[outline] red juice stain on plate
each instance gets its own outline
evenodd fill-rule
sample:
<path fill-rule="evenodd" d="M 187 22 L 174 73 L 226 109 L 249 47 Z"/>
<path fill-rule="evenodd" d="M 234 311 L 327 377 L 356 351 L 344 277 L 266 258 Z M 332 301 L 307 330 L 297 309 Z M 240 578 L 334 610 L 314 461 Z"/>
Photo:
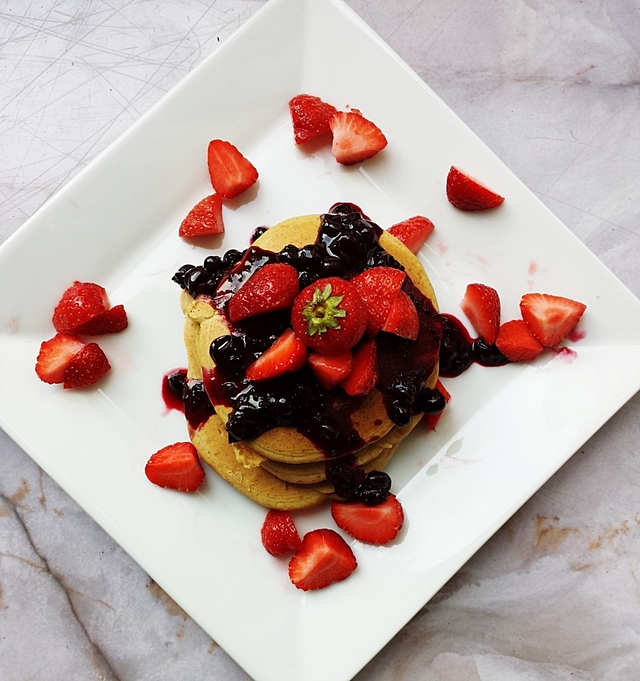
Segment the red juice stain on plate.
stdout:
<path fill-rule="evenodd" d="M 168 412 L 174 409 L 184 413 L 184 409 L 182 397 L 184 388 L 186 381 L 187 370 L 184 368 L 177 368 L 168 372 L 163 376 L 162 383 L 162 397 Z"/>

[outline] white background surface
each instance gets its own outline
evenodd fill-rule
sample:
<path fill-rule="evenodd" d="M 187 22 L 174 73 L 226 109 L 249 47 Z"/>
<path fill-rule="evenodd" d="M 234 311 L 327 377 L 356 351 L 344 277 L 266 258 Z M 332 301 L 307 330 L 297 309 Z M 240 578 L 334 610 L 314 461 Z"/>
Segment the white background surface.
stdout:
<path fill-rule="evenodd" d="M 640 138 L 639 56 L 640 17 L 637 3 L 627 2 L 414 2 L 353 2 L 349 3 L 636 295 L 640 292 L 638 218 Z M 511 680 L 529 679 L 636 679 L 640 660 L 637 569 L 640 448 L 637 444 L 639 400 L 634 398 L 495 536 L 356 678 L 363 679 Z M 6 2 L 0 9 L 0 112 L 0 238 L 5 239 L 51 195 L 131 124 L 259 7 L 261 2 L 154 2 L 118 3 L 69 1 L 53 3 Z M 0 464 L 0 673 L 2 679 L 245 679 L 246 675 L 3 433 Z"/>

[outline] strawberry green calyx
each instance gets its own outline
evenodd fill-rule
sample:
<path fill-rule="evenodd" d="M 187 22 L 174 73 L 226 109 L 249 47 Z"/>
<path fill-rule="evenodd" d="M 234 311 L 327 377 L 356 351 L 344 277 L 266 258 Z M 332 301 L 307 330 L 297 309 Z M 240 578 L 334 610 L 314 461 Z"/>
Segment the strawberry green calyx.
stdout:
<path fill-rule="evenodd" d="M 331 284 L 327 284 L 321 289 L 316 286 L 311 300 L 305 304 L 301 312 L 302 316 L 307 323 L 307 332 L 309 336 L 313 336 L 317 334 L 322 334 L 331 329 L 341 329 L 338 318 L 344 318 L 347 314 L 346 310 L 339 306 L 345 296 L 331 296 L 332 288 Z"/>

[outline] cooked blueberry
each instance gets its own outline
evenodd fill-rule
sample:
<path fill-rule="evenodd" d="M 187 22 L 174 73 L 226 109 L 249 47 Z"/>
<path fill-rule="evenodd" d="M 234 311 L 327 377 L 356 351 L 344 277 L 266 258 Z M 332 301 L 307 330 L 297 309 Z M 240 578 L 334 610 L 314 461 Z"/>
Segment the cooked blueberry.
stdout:
<path fill-rule="evenodd" d="M 223 259 L 224 263 L 228 266 L 232 266 L 238 263 L 243 258 L 244 253 L 235 249 L 230 249 L 224 254 Z"/>
<path fill-rule="evenodd" d="M 210 273 L 213 274 L 218 272 L 223 269 L 225 265 L 221 257 L 216 255 L 212 255 L 207 257 L 206 257 L 203 263 L 204 268 Z"/>
<path fill-rule="evenodd" d="M 295 267 L 298 262 L 298 248 L 292 244 L 287 244 L 282 250 L 279 255 L 279 260 L 284 263 L 289 264 Z"/>
<path fill-rule="evenodd" d="M 175 372 L 167 377 L 167 384 L 171 393 L 177 397 L 182 398 L 184 391 L 186 383 L 186 376 L 184 372 Z"/>
<path fill-rule="evenodd" d="M 210 343 L 209 353 L 214 362 L 221 373 L 226 376 L 234 376 L 245 369 L 245 344 L 240 336 L 228 334 L 217 337 Z"/>
<path fill-rule="evenodd" d="M 177 272 L 172 276 L 172 281 L 178 284 L 183 288 L 185 288 L 184 282 L 184 278 L 187 272 L 188 272 L 195 267 L 190 264 L 186 264 L 181 266 Z"/>
<path fill-rule="evenodd" d="M 373 470 L 367 473 L 363 481 L 354 489 L 354 496 L 367 505 L 377 505 L 384 502 L 387 498 L 391 488 L 391 479 L 389 475 L 382 471 Z"/>
<path fill-rule="evenodd" d="M 418 396 L 415 402 L 415 407 L 421 412 L 423 412 L 428 415 L 435 415 L 441 413 L 444 409 L 446 405 L 446 399 L 438 390 L 431 388 L 424 388 Z"/>
<path fill-rule="evenodd" d="M 269 229 L 268 228 L 267 226 L 260 226 L 255 228 L 250 238 L 250 243 L 252 244 Z"/>

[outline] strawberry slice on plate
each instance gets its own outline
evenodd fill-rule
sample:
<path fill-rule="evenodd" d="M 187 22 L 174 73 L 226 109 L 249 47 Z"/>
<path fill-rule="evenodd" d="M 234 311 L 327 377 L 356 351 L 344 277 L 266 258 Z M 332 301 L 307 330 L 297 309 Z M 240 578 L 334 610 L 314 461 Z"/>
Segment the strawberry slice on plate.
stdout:
<path fill-rule="evenodd" d="M 266 516 L 261 529 L 261 536 L 262 544 L 269 554 L 276 557 L 280 557 L 293 552 L 299 549 L 302 543 L 298 532 L 290 512 L 278 510 L 270 509 Z"/>
<path fill-rule="evenodd" d="M 232 144 L 226 140 L 215 139 L 210 142 L 208 148 L 208 168 L 212 185 L 216 193 L 227 199 L 232 199 L 250 188 L 258 180 L 258 172 L 249 160 Z"/>
<path fill-rule="evenodd" d="M 78 352 L 71 358 L 64 371 L 63 387 L 66 389 L 82 387 L 92 385 L 98 381 L 111 367 L 105 354 L 97 343 L 88 343 Z"/>
<path fill-rule="evenodd" d="M 289 108 L 293 126 L 295 144 L 302 144 L 323 135 L 331 132 L 330 125 L 331 118 L 337 111 L 335 107 L 325 102 L 318 97 L 306 94 L 300 94 L 289 100 Z"/>
<path fill-rule="evenodd" d="M 50 339 L 42 342 L 36 362 L 35 370 L 39 378 L 46 383 L 55 384 L 63 383 L 65 378 L 65 371 L 73 357 L 85 347 L 85 342 L 75 334 L 65 333 L 59 333 Z"/>
<path fill-rule="evenodd" d="M 224 226 L 222 214 L 222 196 L 215 193 L 206 197 L 196 204 L 189 212 L 182 222 L 179 228 L 179 236 L 185 238 L 194 238 L 219 234 L 224 233 Z"/>
<path fill-rule="evenodd" d="M 384 502 L 374 505 L 369 505 L 362 502 L 334 502 L 331 506 L 331 514 L 338 527 L 354 538 L 368 543 L 379 544 L 385 544 L 394 539 L 404 524 L 404 514 L 401 504 L 393 494 L 389 494 Z"/>
<path fill-rule="evenodd" d="M 491 190 L 479 181 L 463 172 L 454 166 L 452 166 L 448 174 L 446 184 L 446 191 L 449 202 L 455 207 L 464 211 L 480 211 L 494 208 L 503 203 L 504 197 Z"/>
<path fill-rule="evenodd" d="M 473 283 L 468 285 L 460 305 L 463 311 L 480 337 L 489 345 L 495 343 L 500 325 L 501 304 L 499 296 L 496 290 L 490 286 L 478 283 Z"/>
<path fill-rule="evenodd" d="M 107 310 L 89 321 L 77 327 L 76 332 L 81 334 L 94 335 L 101 335 L 113 333 L 119 333 L 128 327 L 128 319 L 127 314 L 123 305 L 117 305 Z"/>
<path fill-rule="evenodd" d="M 305 344 L 297 338 L 292 329 L 286 329 L 280 337 L 256 360 L 247 368 L 246 376 L 249 381 L 260 381 L 265 380 L 301 369 L 306 363 L 308 354 Z"/>
<path fill-rule="evenodd" d="M 500 352 L 512 362 L 527 361 L 535 359 L 544 349 L 542 345 L 532 334 L 526 323 L 522 320 L 512 320 L 501 325 L 495 343 Z"/>
<path fill-rule="evenodd" d="M 195 448 L 191 442 L 179 442 L 164 447 L 151 456 L 145 467 L 145 475 L 153 483 L 162 487 L 183 491 L 194 491 L 199 488 L 205 477 L 205 473 Z"/>
<path fill-rule="evenodd" d="M 56 332 L 77 332 L 80 326 L 89 322 L 103 313 L 110 307 L 106 291 L 103 287 L 95 283 L 74 281 L 72 285 L 65 290 L 54 310 L 52 320 Z"/>
<path fill-rule="evenodd" d="M 381 130 L 372 122 L 367 119 L 356 109 L 349 112 L 338 112 L 331 117 L 330 126 L 333 135 L 332 152 L 337 161 L 344 165 L 351 165 L 370 158 L 386 147 L 388 142 Z"/>
<path fill-rule="evenodd" d="M 388 228 L 388 232 L 400 241 L 416 255 L 419 250 L 434 229 L 434 224 L 427 218 L 423 216 L 417 215 L 395 224 Z"/>
<path fill-rule="evenodd" d="M 338 533 L 330 529 L 315 529 L 306 534 L 302 540 L 302 544 L 290 560 L 288 570 L 290 580 L 297 588 L 305 591 L 324 588 L 336 582 L 346 579 L 357 567 L 357 561 L 350 547 Z"/>
<path fill-rule="evenodd" d="M 586 305 L 571 299 L 559 296 L 537 293 L 530 293 L 522 296 L 520 304 L 521 313 L 524 320 L 532 333 L 540 343 L 546 347 L 551 347 L 558 344 L 568 336 L 577 324 L 586 309 Z"/>

